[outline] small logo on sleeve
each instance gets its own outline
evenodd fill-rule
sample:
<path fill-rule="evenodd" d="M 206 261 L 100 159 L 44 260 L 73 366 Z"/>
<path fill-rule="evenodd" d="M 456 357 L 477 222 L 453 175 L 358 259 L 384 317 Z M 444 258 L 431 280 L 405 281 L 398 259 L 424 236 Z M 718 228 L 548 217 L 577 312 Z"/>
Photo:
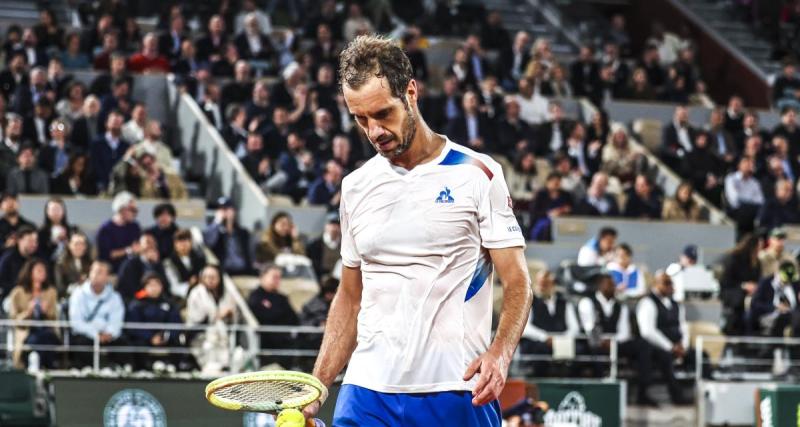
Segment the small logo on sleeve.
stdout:
<path fill-rule="evenodd" d="M 449 188 L 445 187 L 444 190 L 440 191 L 439 196 L 435 199 L 435 203 L 454 203 L 454 198 L 450 195 L 451 191 Z"/>

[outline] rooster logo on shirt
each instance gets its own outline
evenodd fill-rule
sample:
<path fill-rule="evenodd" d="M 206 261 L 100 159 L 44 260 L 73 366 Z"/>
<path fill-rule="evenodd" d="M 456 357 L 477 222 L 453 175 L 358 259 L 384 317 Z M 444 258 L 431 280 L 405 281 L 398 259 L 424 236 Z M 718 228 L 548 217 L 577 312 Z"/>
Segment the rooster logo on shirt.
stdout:
<path fill-rule="evenodd" d="M 454 199 L 450 194 L 451 190 L 447 187 L 446 187 L 438 194 L 440 195 L 436 198 L 435 203 L 454 203 Z"/>

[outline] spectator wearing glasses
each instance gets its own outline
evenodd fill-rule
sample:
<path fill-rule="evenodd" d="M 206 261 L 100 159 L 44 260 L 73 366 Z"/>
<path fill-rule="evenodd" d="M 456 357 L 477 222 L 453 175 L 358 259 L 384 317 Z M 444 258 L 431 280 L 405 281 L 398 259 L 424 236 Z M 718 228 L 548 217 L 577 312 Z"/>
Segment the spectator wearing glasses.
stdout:
<path fill-rule="evenodd" d="M 97 234 L 97 241 L 98 259 L 110 263 L 112 273 L 116 273 L 123 260 L 128 256 L 137 253 L 139 249 L 138 239 L 141 235 L 141 229 L 137 220 L 138 210 L 135 197 L 131 193 L 121 192 L 115 196 L 112 202 L 113 216 L 100 227 Z"/>

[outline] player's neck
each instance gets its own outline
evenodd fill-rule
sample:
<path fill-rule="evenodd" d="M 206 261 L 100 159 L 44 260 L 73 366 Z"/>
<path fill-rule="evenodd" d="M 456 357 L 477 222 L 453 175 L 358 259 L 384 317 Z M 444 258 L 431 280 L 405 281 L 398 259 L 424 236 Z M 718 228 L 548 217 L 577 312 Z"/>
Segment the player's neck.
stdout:
<path fill-rule="evenodd" d="M 407 151 L 389 160 L 393 165 L 401 167 L 407 170 L 410 170 L 419 165 L 435 159 L 441 152 L 445 145 L 446 140 L 442 137 L 434 132 L 423 122 L 409 147 Z"/>

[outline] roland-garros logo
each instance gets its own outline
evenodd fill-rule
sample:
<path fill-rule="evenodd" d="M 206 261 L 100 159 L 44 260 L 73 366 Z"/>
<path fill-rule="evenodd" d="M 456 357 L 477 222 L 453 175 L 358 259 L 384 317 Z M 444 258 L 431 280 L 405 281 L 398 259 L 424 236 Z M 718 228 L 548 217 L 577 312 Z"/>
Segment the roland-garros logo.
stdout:
<path fill-rule="evenodd" d="M 578 392 L 572 391 L 565 396 L 558 406 L 557 410 L 551 410 L 546 413 L 544 419 L 546 425 L 565 425 L 580 427 L 598 427 L 602 426 L 602 419 L 598 415 L 587 410 L 584 397 Z"/>
<path fill-rule="evenodd" d="M 143 427 L 166 427 L 167 423 L 164 408 L 154 396 L 144 390 L 138 389 L 125 389 L 114 394 L 109 400 L 104 409 L 104 427 L 126 427 L 130 426 Z"/>

